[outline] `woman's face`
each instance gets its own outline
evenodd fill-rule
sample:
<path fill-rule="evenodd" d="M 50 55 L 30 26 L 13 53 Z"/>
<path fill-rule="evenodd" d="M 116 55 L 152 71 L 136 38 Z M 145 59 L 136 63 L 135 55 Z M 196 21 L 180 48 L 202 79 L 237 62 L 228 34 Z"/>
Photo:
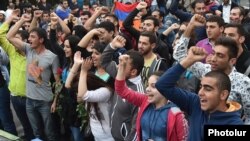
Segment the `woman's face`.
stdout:
<path fill-rule="evenodd" d="M 157 104 L 161 102 L 163 100 L 165 100 L 165 97 L 161 95 L 159 91 L 156 89 L 155 85 L 159 77 L 155 75 L 153 75 L 149 77 L 148 81 L 148 85 L 146 89 L 146 94 L 148 97 L 148 102 L 151 103 Z"/>
<path fill-rule="evenodd" d="M 95 49 L 91 50 L 93 51 L 91 56 L 93 61 L 93 65 L 96 67 L 99 67 L 100 65 L 100 63 L 101 53 L 99 52 Z"/>
<path fill-rule="evenodd" d="M 72 50 L 69 43 L 69 40 L 65 40 L 64 43 L 64 50 L 66 58 L 73 56 L 72 55 Z"/>

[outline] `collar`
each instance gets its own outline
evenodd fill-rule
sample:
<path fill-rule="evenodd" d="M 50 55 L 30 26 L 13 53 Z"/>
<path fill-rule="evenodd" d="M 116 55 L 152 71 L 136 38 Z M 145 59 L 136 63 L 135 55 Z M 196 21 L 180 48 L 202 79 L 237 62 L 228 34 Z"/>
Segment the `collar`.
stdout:
<path fill-rule="evenodd" d="M 140 75 L 137 76 L 133 78 L 131 78 L 128 80 L 134 84 L 140 84 L 142 80 Z"/>

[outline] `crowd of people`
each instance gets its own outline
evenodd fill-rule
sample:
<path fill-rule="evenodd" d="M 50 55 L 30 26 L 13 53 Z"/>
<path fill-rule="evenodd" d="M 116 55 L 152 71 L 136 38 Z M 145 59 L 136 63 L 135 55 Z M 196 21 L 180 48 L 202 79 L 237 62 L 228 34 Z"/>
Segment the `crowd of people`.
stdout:
<path fill-rule="evenodd" d="M 57 5 L 51 5 L 47 0 L 38 0 L 34 3 L 24 0 L 10 0 L 6 9 L 0 11 L 0 117 L 1 129 L 19 137 L 25 141 L 151 141 L 204 141 L 204 125 L 250 125 L 250 10 L 240 5 L 240 0 L 193 0 L 188 9 L 184 0 L 61 0 Z M 18 134 L 12 113 L 15 112 L 23 128 L 24 135 Z M 119 11 L 115 5 L 120 3 L 128 15 L 121 16 L 124 12 Z M 127 8 L 135 4 L 133 9 Z M 12 103 L 13 109 L 9 108 Z"/>

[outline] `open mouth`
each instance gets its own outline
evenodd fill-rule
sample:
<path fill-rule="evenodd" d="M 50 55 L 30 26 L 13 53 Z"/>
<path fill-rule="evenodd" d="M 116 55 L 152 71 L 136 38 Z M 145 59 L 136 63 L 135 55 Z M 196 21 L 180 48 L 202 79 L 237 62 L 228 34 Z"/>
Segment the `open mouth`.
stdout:
<path fill-rule="evenodd" d="M 200 103 L 205 104 L 203 103 L 207 103 L 207 100 L 201 99 L 200 98 Z"/>

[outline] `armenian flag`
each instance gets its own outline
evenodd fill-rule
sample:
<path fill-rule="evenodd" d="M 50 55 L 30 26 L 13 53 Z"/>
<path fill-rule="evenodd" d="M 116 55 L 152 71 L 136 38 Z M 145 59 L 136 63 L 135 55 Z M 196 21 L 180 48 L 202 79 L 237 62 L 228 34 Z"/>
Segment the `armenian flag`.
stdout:
<path fill-rule="evenodd" d="M 118 17 L 119 21 L 119 25 L 122 26 L 122 22 L 125 20 L 129 13 L 135 9 L 138 3 L 138 2 L 131 4 L 126 4 L 119 2 L 115 2 L 115 5 L 114 14 Z"/>

